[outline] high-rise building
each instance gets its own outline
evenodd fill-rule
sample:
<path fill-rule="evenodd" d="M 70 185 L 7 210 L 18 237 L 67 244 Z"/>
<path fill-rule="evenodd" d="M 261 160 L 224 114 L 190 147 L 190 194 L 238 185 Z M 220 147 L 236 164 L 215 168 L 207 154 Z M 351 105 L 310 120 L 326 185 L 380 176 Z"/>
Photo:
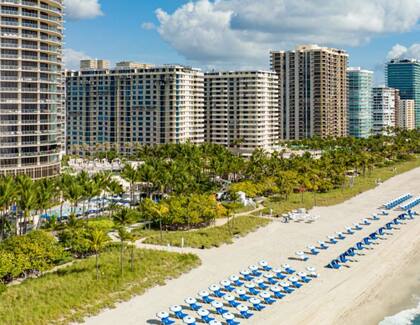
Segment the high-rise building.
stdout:
<path fill-rule="evenodd" d="M 206 141 L 226 146 L 236 153 L 245 156 L 250 156 L 258 147 L 270 152 L 278 141 L 279 118 L 278 113 L 278 77 L 274 72 L 258 71 L 240 71 L 236 72 L 213 72 L 205 74 L 205 100 L 206 122 Z"/>
<path fill-rule="evenodd" d="M 90 59 L 80 60 L 80 69 L 83 70 L 87 70 L 91 69 L 93 70 L 100 69 L 98 70 L 105 69 L 109 69 L 110 67 L 110 62 L 106 60 Z"/>
<path fill-rule="evenodd" d="M 170 66 L 139 68 L 120 67 L 116 69 L 85 70 L 67 73 L 66 83 L 67 123 L 67 153 L 85 155 L 112 150 L 122 153 L 130 154 L 137 145 L 148 145 L 185 142 L 200 143 L 204 142 L 204 75 L 201 71 L 187 67 L 179 66 Z"/>
<path fill-rule="evenodd" d="M 63 7 L 62 0 L 2 0 L 0 13 L 1 25 L 0 108 L 0 174 L 26 174 L 33 178 L 50 177 L 60 173 L 60 140 L 62 128 L 60 124 L 63 111 L 62 56 L 63 32 Z"/>
<path fill-rule="evenodd" d="M 373 127 L 372 129 L 374 134 L 388 134 L 388 128 L 395 128 L 396 114 L 396 109 L 399 105 L 399 92 L 397 89 L 385 87 L 374 87 L 373 90 Z"/>
<path fill-rule="evenodd" d="M 350 136 L 361 138 L 366 138 L 370 136 L 372 131 L 372 98 L 373 76 L 373 72 L 359 68 L 351 68 L 347 69 L 348 79 L 348 132 Z"/>
<path fill-rule="evenodd" d="M 279 87 L 280 131 L 283 139 L 301 139 L 316 136 L 325 137 L 329 136 L 340 137 L 347 135 L 347 77 L 348 55 L 344 50 L 321 47 L 314 45 L 299 46 L 293 51 L 287 51 L 271 52 L 271 67 L 279 76 Z"/>
<path fill-rule="evenodd" d="M 397 108 L 396 113 L 396 126 L 402 129 L 411 130 L 415 129 L 415 101 L 413 100 L 400 100 L 399 105 Z"/>
<path fill-rule="evenodd" d="M 386 69 L 386 74 L 387 86 L 398 89 L 400 91 L 400 95 L 401 99 L 410 99 L 415 101 L 415 123 L 417 128 L 420 128 L 420 61 L 411 59 L 402 59 L 400 60 L 392 60 L 387 64 Z"/>

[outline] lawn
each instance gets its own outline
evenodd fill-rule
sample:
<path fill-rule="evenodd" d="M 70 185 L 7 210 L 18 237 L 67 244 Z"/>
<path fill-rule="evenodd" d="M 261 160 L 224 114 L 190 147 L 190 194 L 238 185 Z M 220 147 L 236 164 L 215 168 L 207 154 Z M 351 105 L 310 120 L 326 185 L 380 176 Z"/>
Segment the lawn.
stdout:
<path fill-rule="evenodd" d="M 249 216 L 241 216 L 239 217 L 233 218 L 231 222 L 222 226 L 208 228 L 200 230 L 188 231 L 166 232 L 163 233 L 163 240 L 160 239 L 160 235 L 158 231 L 151 232 L 147 231 L 144 233 L 145 239 L 144 243 L 150 244 L 165 245 L 169 244 L 173 246 L 181 247 L 183 238 L 185 247 L 202 248 L 207 248 L 218 247 L 224 244 L 232 244 L 234 236 L 244 236 L 253 231 L 268 224 L 270 220 L 262 218 Z"/>
<path fill-rule="evenodd" d="M 144 293 L 146 289 L 164 284 L 167 279 L 178 277 L 200 264 L 199 258 L 191 254 L 180 254 L 157 251 L 135 249 L 134 272 L 131 271 L 129 260 L 130 252 L 126 252 L 123 277 L 120 276 L 119 257 L 119 250 L 114 249 L 100 255 L 101 277 L 97 281 L 95 277 L 95 258 L 89 258 L 75 263 L 54 273 L 48 274 L 36 279 L 30 279 L 19 285 L 10 287 L 0 296 L 0 324 L 36 325 L 49 324 L 67 324 L 71 322 L 80 321 L 86 316 L 96 314 L 105 307 L 112 307 L 116 302 L 128 300 L 134 295 Z"/>
<path fill-rule="evenodd" d="M 376 187 L 376 180 L 380 178 L 382 182 L 394 176 L 408 171 L 415 168 L 420 167 L 420 156 L 417 159 L 399 163 L 389 167 L 376 168 L 365 176 L 356 177 L 355 179 L 353 187 L 347 187 L 343 189 L 336 189 L 326 193 L 319 193 L 314 196 L 313 193 L 304 193 L 302 202 L 302 195 L 296 193 L 289 196 L 288 200 L 284 200 L 277 196 L 269 197 L 264 203 L 265 208 L 263 213 L 269 213 L 270 209 L 272 209 L 273 214 L 280 214 L 302 207 L 309 209 L 315 205 L 315 200 L 317 206 L 328 206 L 341 203 L 361 193 Z"/>

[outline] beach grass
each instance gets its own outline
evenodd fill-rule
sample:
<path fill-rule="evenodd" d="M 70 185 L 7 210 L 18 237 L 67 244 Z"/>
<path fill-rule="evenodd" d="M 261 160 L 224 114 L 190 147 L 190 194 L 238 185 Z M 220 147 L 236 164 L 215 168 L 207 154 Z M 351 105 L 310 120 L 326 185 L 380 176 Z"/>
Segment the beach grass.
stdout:
<path fill-rule="evenodd" d="M 242 237 L 255 230 L 268 224 L 271 220 L 258 217 L 248 216 L 241 216 L 230 219 L 232 220 L 222 226 L 212 227 L 200 230 L 184 231 L 164 232 L 161 240 L 159 231 L 145 231 L 144 236 L 145 237 L 144 244 L 169 245 L 178 247 L 182 247 L 182 239 L 184 239 L 184 247 L 201 248 L 206 248 L 218 247 L 224 244 L 231 244 L 234 237 Z"/>
<path fill-rule="evenodd" d="M 96 281 L 95 257 L 78 261 L 67 267 L 35 279 L 28 279 L 19 285 L 8 287 L 6 291 L 0 294 L 0 324 L 36 325 L 51 324 L 66 324 L 73 322 L 82 321 L 84 317 L 96 314 L 106 307 L 113 307 L 116 302 L 129 300 L 133 295 L 144 293 L 146 289 L 159 285 L 163 285 L 167 279 L 175 278 L 199 265 L 200 261 L 196 255 L 190 254 L 181 254 L 159 251 L 138 249 L 134 249 L 134 268 L 132 272 L 129 260 L 131 254 L 129 249 L 125 252 L 124 269 L 122 277 L 120 271 L 120 250 L 115 248 L 100 255 L 100 279 Z"/>
<path fill-rule="evenodd" d="M 255 214 L 258 215 L 261 213 L 269 214 L 271 210 L 274 215 L 280 215 L 295 209 L 302 208 L 310 209 L 315 206 L 327 206 L 339 204 L 359 194 L 376 187 L 377 186 L 376 182 L 379 178 L 383 182 L 396 175 L 406 172 L 415 168 L 420 167 L 420 156 L 415 159 L 398 163 L 385 167 L 376 168 L 369 172 L 364 176 L 359 176 L 354 179 L 354 183 L 352 187 L 346 186 L 345 188 L 335 189 L 326 193 L 320 193 L 314 194 L 310 192 L 303 193 L 303 201 L 302 198 L 302 194 L 298 193 L 291 194 L 286 201 L 279 196 L 274 196 L 267 199 L 264 203 L 265 209 L 262 211 Z"/>

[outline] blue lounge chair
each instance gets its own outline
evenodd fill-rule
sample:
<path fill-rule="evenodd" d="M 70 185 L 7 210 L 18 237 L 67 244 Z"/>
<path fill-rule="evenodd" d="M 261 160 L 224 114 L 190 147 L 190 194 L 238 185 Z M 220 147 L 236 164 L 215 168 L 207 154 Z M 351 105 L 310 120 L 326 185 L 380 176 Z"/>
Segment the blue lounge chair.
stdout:
<path fill-rule="evenodd" d="M 229 276 L 231 277 L 229 278 L 236 287 L 240 287 L 244 285 L 244 282 L 240 281 L 239 277 L 235 275 L 231 275 L 233 276 Z"/>
<path fill-rule="evenodd" d="M 196 321 L 195 318 L 192 317 L 188 315 L 183 319 L 183 323 L 189 325 L 196 325 Z"/>
<path fill-rule="evenodd" d="M 343 240 L 346 238 L 343 234 L 342 232 L 337 232 L 336 234 L 338 239 Z"/>
<path fill-rule="evenodd" d="M 228 296 L 227 294 L 224 298 L 231 307 L 235 308 L 240 305 L 241 305 L 241 303 L 237 301 L 236 301 L 234 296 L 229 294 Z"/>
<path fill-rule="evenodd" d="M 308 283 L 312 280 L 307 274 L 303 272 L 299 272 L 297 275 L 299 276 L 304 283 Z"/>
<path fill-rule="evenodd" d="M 162 325 L 171 325 L 175 323 L 175 321 L 171 319 L 168 313 L 166 312 L 161 312 L 157 314 L 157 318 L 160 320 Z"/>
<path fill-rule="evenodd" d="M 245 293 L 247 292 L 243 289 L 236 289 L 236 293 L 238 296 L 240 300 L 245 301 L 247 301 L 251 298 Z"/>
<path fill-rule="evenodd" d="M 364 248 L 363 243 L 361 242 L 357 242 L 355 246 L 357 250 L 363 250 Z"/>
<path fill-rule="evenodd" d="M 282 270 L 274 270 L 274 271 L 276 278 L 280 279 L 281 280 L 285 279 L 287 277 L 280 271 Z"/>
<path fill-rule="evenodd" d="M 171 307 L 170 306 L 170 310 L 174 313 L 175 317 L 181 320 L 188 316 L 185 312 L 184 314 L 182 307 L 178 305 L 176 305 Z"/>
<path fill-rule="evenodd" d="M 346 230 L 349 235 L 353 235 L 354 233 L 353 229 L 351 228 L 353 227 L 346 227 Z"/>
<path fill-rule="evenodd" d="M 206 309 L 203 309 L 203 308 L 199 310 L 198 309 L 197 313 L 200 317 L 203 322 L 207 324 L 211 324 L 209 323 L 216 319 L 210 316 L 210 312 Z"/>
<path fill-rule="evenodd" d="M 247 319 L 251 318 L 253 315 L 253 313 L 249 312 L 249 310 L 247 306 L 244 305 L 240 305 L 235 308 L 239 311 L 239 312 L 242 318 Z"/>
<path fill-rule="evenodd" d="M 363 237 L 363 243 L 366 245 L 371 245 L 370 238 L 369 237 L 365 237 L 364 239 Z"/>
<path fill-rule="evenodd" d="M 263 268 L 264 271 L 268 271 L 267 272 L 272 270 L 272 267 L 269 265 L 268 264 L 266 261 L 260 261 L 259 265 Z"/>
<path fill-rule="evenodd" d="M 337 244 L 338 242 L 335 238 L 334 236 L 328 236 L 329 242 L 332 244 Z"/>
<path fill-rule="evenodd" d="M 272 297 L 271 299 L 271 293 L 267 292 L 268 291 L 264 291 L 259 294 L 260 299 L 261 298 L 262 298 L 265 304 L 269 305 L 273 304 L 276 300 L 275 301 Z"/>
<path fill-rule="evenodd" d="M 292 278 L 289 278 L 289 280 L 294 287 L 298 289 L 302 287 L 302 286 L 301 282 L 300 284 L 298 278 L 294 277 L 290 277 Z"/>
<path fill-rule="evenodd" d="M 195 298 L 188 298 L 186 299 L 185 300 L 185 301 L 193 311 L 197 311 L 203 307 L 199 304 L 197 302 Z"/>
<path fill-rule="evenodd" d="M 385 229 L 387 228 L 384 227 L 382 227 L 378 229 L 377 234 L 381 236 L 385 235 Z"/>
<path fill-rule="evenodd" d="M 235 289 L 231 284 L 231 282 L 227 280 L 224 280 L 220 282 L 221 286 L 228 292 L 231 292 L 235 290 Z"/>
<path fill-rule="evenodd" d="M 255 281 L 256 284 L 260 289 L 265 290 L 269 287 L 265 284 L 263 279 L 258 279 L 258 281 Z"/>
<path fill-rule="evenodd" d="M 319 248 L 324 250 L 328 249 L 328 245 L 325 245 L 327 244 L 323 241 L 318 241 L 319 245 Z"/>
<path fill-rule="evenodd" d="M 261 311 L 266 308 L 262 303 L 261 305 L 261 300 L 257 298 L 255 298 L 253 297 L 250 301 L 250 302 L 252 305 L 253 309 L 257 311 Z"/>
<path fill-rule="evenodd" d="M 333 260 L 326 266 L 333 269 L 338 269 L 342 266 L 340 265 L 338 260 Z"/>
<path fill-rule="evenodd" d="M 283 264 L 283 267 L 285 271 L 289 274 L 292 274 L 296 272 L 296 271 L 287 264 Z"/>
<path fill-rule="evenodd" d="M 395 220 L 394 218 L 392 222 L 396 225 L 397 225 L 401 224 L 400 220 L 397 218 L 395 218 Z"/>
<path fill-rule="evenodd" d="M 310 245 L 309 244 L 308 248 L 310 251 L 312 255 L 318 255 L 320 251 L 314 246 Z"/>
<path fill-rule="evenodd" d="M 355 249 L 353 248 L 349 248 L 346 253 L 348 255 L 346 256 L 354 257 L 355 255 Z"/>
<path fill-rule="evenodd" d="M 345 254 L 341 254 L 339 257 L 340 264 L 341 263 L 347 263 L 349 261 L 346 257 Z"/>
<path fill-rule="evenodd" d="M 215 308 L 216 313 L 220 315 L 224 315 L 224 314 L 228 313 L 228 309 L 227 311 L 224 307 L 223 309 L 223 305 L 222 303 L 218 301 L 213 301 L 211 305 Z"/>
<path fill-rule="evenodd" d="M 234 315 L 230 313 L 225 313 L 223 316 L 223 317 L 226 321 L 227 325 L 239 325 L 240 323 L 241 322 L 237 321 Z"/>

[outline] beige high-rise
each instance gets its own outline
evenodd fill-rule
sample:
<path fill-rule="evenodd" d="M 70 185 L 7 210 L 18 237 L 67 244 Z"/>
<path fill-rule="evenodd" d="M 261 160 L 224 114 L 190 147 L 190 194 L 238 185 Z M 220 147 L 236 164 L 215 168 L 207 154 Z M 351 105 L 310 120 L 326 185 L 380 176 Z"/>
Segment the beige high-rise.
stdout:
<path fill-rule="evenodd" d="M 271 68 L 279 75 L 279 94 L 280 134 L 283 139 L 301 139 L 315 136 L 326 137 L 340 137 L 347 136 L 348 129 L 347 114 L 347 77 L 348 55 L 344 50 L 321 47 L 313 45 L 298 46 L 294 51 L 271 51 Z"/>
<path fill-rule="evenodd" d="M 183 143 L 189 141 L 193 143 L 204 143 L 204 75 L 201 71 L 187 67 L 175 65 L 162 66 L 158 67 L 145 65 L 130 64 L 125 66 L 120 64 L 118 68 L 112 69 L 92 69 L 67 72 L 66 84 L 67 122 L 67 153 L 72 154 L 88 155 L 112 150 L 129 155 L 139 145 L 150 145 L 172 143 Z M 144 66 L 144 68 L 133 68 L 133 66 Z"/>
<path fill-rule="evenodd" d="M 413 100 L 400 100 L 399 103 L 398 107 L 396 109 L 396 126 L 402 129 L 412 130 L 415 129 L 415 101 Z"/>
<path fill-rule="evenodd" d="M 63 5 L 62 0 L 2 0 L 0 16 L 1 31 L 0 102 L 0 174 L 26 174 L 34 178 L 48 177 L 56 175 L 60 172 L 60 161 L 59 157 L 63 110 L 62 55 L 63 31 Z"/>
<path fill-rule="evenodd" d="M 279 125 L 278 112 L 278 77 L 274 72 L 258 71 L 239 71 L 237 72 L 213 72 L 205 74 L 205 100 L 206 122 L 206 141 L 226 146 L 236 153 L 245 156 L 250 156 L 256 148 L 261 148 L 269 152 L 278 141 L 278 129 Z"/>

